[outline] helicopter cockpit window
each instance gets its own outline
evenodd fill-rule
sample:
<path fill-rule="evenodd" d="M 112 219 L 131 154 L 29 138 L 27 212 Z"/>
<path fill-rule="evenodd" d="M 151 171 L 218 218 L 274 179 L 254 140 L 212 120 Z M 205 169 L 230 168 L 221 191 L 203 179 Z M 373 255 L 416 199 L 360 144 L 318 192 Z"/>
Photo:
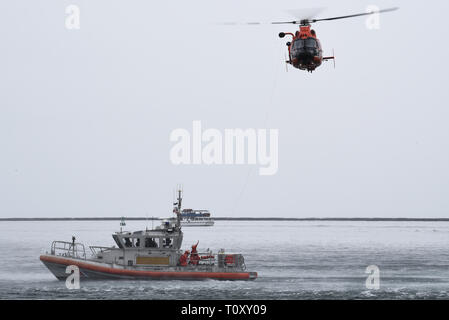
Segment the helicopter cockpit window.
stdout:
<path fill-rule="evenodd" d="M 305 46 L 310 48 L 314 48 L 318 45 L 316 45 L 316 40 L 312 38 L 309 38 L 305 40 Z"/>
<path fill-rule="evenodd" d="M 317 41 L 313 38 L 309 38 L 304 40 L 302 39 L 295 40 L 293 47 L 294 49 L 298 49 L 306 47 L 309 48 L 316 48 L 317 46 Z"/>
<path fill-rule="evenodd" d="M 295 40 L 293 47 L 294 49 L 298 49 L 304 47 L 304 40 L 298 39 L 299 40 Z"/>

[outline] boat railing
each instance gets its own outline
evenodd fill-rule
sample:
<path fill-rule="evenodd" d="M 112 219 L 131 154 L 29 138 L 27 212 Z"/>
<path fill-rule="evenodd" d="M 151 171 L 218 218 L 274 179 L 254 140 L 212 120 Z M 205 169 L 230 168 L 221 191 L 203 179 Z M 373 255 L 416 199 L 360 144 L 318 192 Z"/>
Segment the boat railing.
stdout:
<path fill-rule="evenodd" d="M 214 264 L 216 259 L 214 254 L 213 253 L 209 251 L 210 252 L 199 252 L 197 253 L 200 258 L 200 264 L 203 265 L 212 265 Z"/>
<path fill-rule="evenodd" d="M 60 256 L 78 258 L 82 259 L 86 259 L 86 254 L 84 245 L 81 243 L 70 242 L 64 241 L 53 241 L 52 243 L 51 250 L 51 254 Z"/>
<path fill-rule="evenodd" d="M 111 247 L 97 246 L 89 246 L 90 249 L 93 255 L 96 256 L 100 253 L 102 253 L 106 251 L 111 250 Z"/>

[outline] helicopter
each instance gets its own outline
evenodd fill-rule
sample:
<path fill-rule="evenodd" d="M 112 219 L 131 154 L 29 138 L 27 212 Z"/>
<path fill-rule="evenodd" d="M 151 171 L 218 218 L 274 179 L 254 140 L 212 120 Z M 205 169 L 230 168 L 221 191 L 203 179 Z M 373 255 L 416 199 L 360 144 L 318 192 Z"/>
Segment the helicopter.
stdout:
<path fill-rule="evenodd" d="M 272 24 L 294 24 L 299 25 L 299 30 L 294 33 L 284 32 L 279 33 L 279 37 L 283 38 L 287 35 L 292 37 L 291 41 L 287 42 L 286 44 L 288 48 L 288 58 L 285 62 L 298 69 L 312 72 L 321 65 L 323 61 L 333 60 L 335 68 L 335 55 L 326 57 L 323 57 L 323 51 L 319 40 L 315 31 L 311 28 L 311 24 L 322 21 L 327 21 L 350 18 L 394 11 L 398 9 L 398 7 L 386 9 L 343 16 L 319 19 L 302 19 L 298 21 L 272 22 Z"/>

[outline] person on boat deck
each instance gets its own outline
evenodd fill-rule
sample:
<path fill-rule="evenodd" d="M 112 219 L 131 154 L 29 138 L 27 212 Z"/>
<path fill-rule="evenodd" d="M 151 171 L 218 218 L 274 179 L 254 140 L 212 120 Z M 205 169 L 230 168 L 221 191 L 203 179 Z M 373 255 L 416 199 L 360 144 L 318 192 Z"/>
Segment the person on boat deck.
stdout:
<path fill-rule="evenodd" d="M 183 266 L 187 266 L 188 262 L 188 257 L 190 253 L 190 251 L 188 250 L 186 251 L 185 251 L 183 255 L 180 256 L 179 261 L 180 265 Z"/>
<path fill-rule="evenodd" d="M 190 259 L 190 264 L 196 265 L 198 264 L 200 259 L 199 255 L 197 251 L 197 248 L 199 241 L 194 245 L 192 245 L 192 249 Z"/>
<path fill-rule="evenodd" d="M 132 244 L 129 238 L 125 238 L 125 246 L 128 247 L 132 247 Z"/>

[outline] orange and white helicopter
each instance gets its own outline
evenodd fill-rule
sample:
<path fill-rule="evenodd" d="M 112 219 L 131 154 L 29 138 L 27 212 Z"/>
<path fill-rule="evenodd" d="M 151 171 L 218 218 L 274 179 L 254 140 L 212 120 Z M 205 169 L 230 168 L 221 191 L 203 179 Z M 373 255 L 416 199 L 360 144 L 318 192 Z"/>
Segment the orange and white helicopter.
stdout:
<path fill-rule="evenodd" d="M 286 59 L 286 63 L 291 65 L 296 68 L 310 72 L 312 72 L 324 62 L 322 61 L 333 60 L 335 65 L 335 56 L 323 57 L 323 49 L 315 31 L 311 28 L 311 24 L 323 21 L 329 21 L 377 14 L 394 11 L 398 9 L 397 7 L 392 8 L 361 13 L 335 17 L 318 19 L 308 18 L 298 18 L 300 20 L 276 22 L 271 22 L 268 24 L 292 24 L 299 25 L 299 29 L 295 33 L 283 32 L 279 33 L 279 37 L 291 36 L 291 40 L 286 43 L 288 47 L 288 59 Z M 289 11 L 293 16 L 303 16 L 307 10 L 301 9 L 303 10 Z M 308 9 L 311 11 L 308 15 L 310 18 L 310 15 L 314 16 L 323 9 Z M 257 22 L 244 23 L 250 25 L 259 25 L 265 23 Z M 228 25 L 233 25 L 237 23 L 225 23 Z"/>
<path fill-rule="evenodd" d="M 317 37 L 315 30 L 311 29 L 311 24 L 322 21 L 328 21 L 370 15 L 393 11 L 399 9 L 395 7 L 381 10 L 336 17 L 317 19 L 304 19 L 297 21 L 276 22 L 272 22 L 272 24 L 299 24 L 299 30 L 294 33 L 285 33 L 283 32 L 279 33 L 279 37 L 283 38 L 287 35 L 292 37 L 291 41 L 287 42 L 289 58 L 286 62 L 296 68 L 312 72 L 324 62 L 322 61 L 333 60 L 335 65 L 335 56 L 323 57 L 323 52 L 320 41 Z"/>

